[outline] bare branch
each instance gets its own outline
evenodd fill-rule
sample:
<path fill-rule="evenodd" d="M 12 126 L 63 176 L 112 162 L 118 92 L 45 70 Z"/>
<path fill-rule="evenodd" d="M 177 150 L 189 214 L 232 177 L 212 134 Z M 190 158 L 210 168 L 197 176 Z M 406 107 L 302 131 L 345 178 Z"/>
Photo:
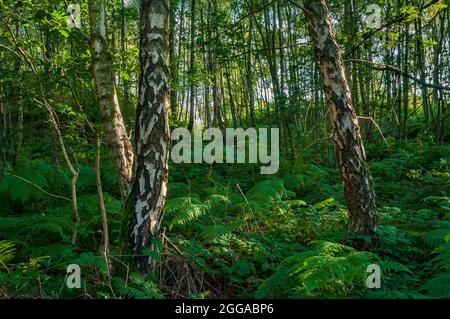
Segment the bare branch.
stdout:
<path fill-rule="evenodd" d="M 61 196 L 50 193 L 38 185 L 20 176 L 16 175 L 10 171 L 5 169 L 4 172 L 11 176 L 21 180 L 31 185 L 47 195 L 54 198 L 61 199 L 71 202 L 72 202 L 72 200 L 66 197 Z"/>
<path fill-rule="evenodd" d="M 374 62 L 366 60 L 360 59 L 348 59 L 345 61 L 349 61 L 358 63 L 362 63 L 371 65 L 371 68 L 376 70 L 383 71 L 389 71 L 397 73 L 410 79 L 424 86 L 429 88 L 433 88 L 441 90 L 450 90 L 450 87 L 437 84 L 433 84 L 425 82 L 407 73 L 403 70 L 393 66 Z"/>

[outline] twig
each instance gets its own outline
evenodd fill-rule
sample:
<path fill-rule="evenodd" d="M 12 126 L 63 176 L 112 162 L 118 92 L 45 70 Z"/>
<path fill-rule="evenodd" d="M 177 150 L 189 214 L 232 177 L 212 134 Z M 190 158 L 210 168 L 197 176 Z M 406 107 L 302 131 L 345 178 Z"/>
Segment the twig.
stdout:
<path fill-rule="evenodd" d="M 67 201 L 72 202 L 72 200 L 66 197 L 55 195 L 48 192 L 39 186 L 32 182 L 20 176 L 14 174 L 8 170 L 4 170 L 5 172 L 11 176 L 19 179 L 29 184 L 30 184 L 45 194 L 54 198 L 62 199 Z"/>
<path fill-rule="evenodd" d="M 254 214 L 254 213 L 247 199 L 247 198 L 243 192 L 239 184 L 236 184 L 237 187 L 242 195 L 244 199 L 252 214 Z"/>
<path fill-rule="evenodd" d="M 318 139 L 317 139 L 311 144 L 302 150 L 304 151 L 310 148 L 316 144 L 317 144 L 317 142 L 325 140 L 328 140 L 332 138 L 332 135 L 330 135 L 330 136 Z"/>
<path fill-rule="evenodd" d="M 380 127 L 372 117 L 370 117 L 358 116 L 358 119 L 372 120 L 371 121 L 377 128 L 381 136 L 385 143 L 385 144 L 389 146 L 389 145 L 382 132 Z"/>
<path fill-rule="evenodd" d="M 46 108 L 48 112 L 49 121 L 52 125 L 55 132 L 65 161 L 70 171 L 72 176 L 71 180 L 72 206 L 73 213 L 75 221 L 75 227 L 73 231 L 72 238 L 72 244 L 75 244 L 78 236 L 78 230 L 80 223 L 80 217 L 78 212 L 77 197 L 77 182 L 79 174 L 79 171 L 76 170 L 72 162 L 69 157 L 60 128 L 59 122 L 57 114 L 53 110 L 53 108 L 49 105 L 48 101 L 44 98 L 42 102 L 35 98 L 32 99 L 38 103 L 38 104 Z M 45 97 L 45 93 L 41 96 Z"/>
<path fill-rule="evenodd" d="M 166 233 L 161 234 L 163 235 L 164 241 L 165 239 L 170 246 L 171 246 L 182 256 L 184 255 L 182 251 L 164 234 Z"/>
<path fill-rule="evenodd" d="M 101 164 L 100 151 L 101 144 L 99 135 L 97 133 L 96 138 L 96 147 L 95 168 L 96 182 L 100 213 L 102 222 L 102 253 L 106 259 L 110 252 L 109 233 L 108 220 L 105 205 L 103 192 L 101 179 L 100 164 Z M 108 261 L 108 273 L 111 269 L 111 265 Z"/>
<path fill-rule="evenodd" d="M 122 257 L 120 256 L 111 255 L 108 257 L 110 257 L 116 260 L 124 266 L 125 266 L 126 270 L 125 287 L 125 289 L 128 285 L 129 273 L 130 272 L 129 265 L 125 263 L 118 258 L 116 257 Z M 128 257 L 133 257 L 131 256 L 125 256 Z"/>
<path fill-rule="evenodd" d="M 450 87 L 437 84 L 428 83 L 411 75 L 407 73 L 403 70 L 399 68 L 389 65 L 374 62 L 362 59 L 348 59 L 345 61 L 349 61 L 358 63 L 362 63 L 371 65 L 373 69 L 381 71 L 391 71 L 399 74 L 414 81 L 415 82 L 421 84 L 421 85 L 429 88 L 433 88 L 442 90 L 446 90 L 450 91 Z"/>

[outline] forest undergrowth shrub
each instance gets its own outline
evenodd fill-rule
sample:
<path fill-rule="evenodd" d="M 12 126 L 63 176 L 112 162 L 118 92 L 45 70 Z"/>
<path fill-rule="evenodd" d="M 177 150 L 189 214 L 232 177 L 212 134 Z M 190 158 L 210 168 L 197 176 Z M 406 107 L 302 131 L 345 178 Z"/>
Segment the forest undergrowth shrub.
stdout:
<path fill-rule="evenodd" d="M 308 163 L 307 158 L 283 164 L 278 175 L 272 178 L 257 174 L 258 168 L 244 165 L 232 169 L 226 165 L 214 165 L 209 176 L 209 166 L 182 165 L 172 166 L 163 229 L 166 239 L 158 258 L 169 267 L 186 263 L 208 284 L 189 290 L 186 281 L 179 281 L 181 296 L 191 298 L 230 297 L 281 297 L 304 298 L 318 297 L 417 298 L 448 296 L 449 252 L 448 248 L 449 218 L 449 184 L 448 149 L 412 143 L 368 149 L 379 206 L 379 245 L 370 252 L 358 252 L 350 248 L 351 241 L 346 232 L 347 216 L 339 173 L 334 167 Z M 78 199 L 81 221 L 79 239 L 76 245 L 70 244 L 70 235 L 74 226 L 69 202 L 45 195 L 32 185 L 5 173 L 0 185 L 0 198 L 5 205 L 0 206 L 0 239 L 15 245 L 14 259 L 7 261 L 8 271 L 0 266 L 0 294 L 23 296 L 29 295 L 42 297 L 153 298 L 172 295 L 170 285 L 179 279 L 167 276 L 166 284 L 159 289 L 154 283 L 159 280 L 154 275 L 147 277 L 115 275 L 109 280 L 104 257 L 97 252 L 101 242 L 101 223 L 96 193 L 94 171 L 86 164 L 81 164 Z M 63 196 L 69 194 L 67 172 L 55 170 L 54 165 L 39 161 L 25 162 L 13 173 L 27 179 L 51 193 Z M 113 256 L 116 252 L 121 211 L 121 204 L 117 190 L 113 185 L 115 173 L 113 166 L 102 169 Z M 84 265 L 86 292 L 61 290 L 67 264 L 78 262 Z M 382 271 L 382 290 L 368 291 L 364 284 L 368 262 L 380 264 Z M 183 253 L 182 262 L 177 249 Z"/>

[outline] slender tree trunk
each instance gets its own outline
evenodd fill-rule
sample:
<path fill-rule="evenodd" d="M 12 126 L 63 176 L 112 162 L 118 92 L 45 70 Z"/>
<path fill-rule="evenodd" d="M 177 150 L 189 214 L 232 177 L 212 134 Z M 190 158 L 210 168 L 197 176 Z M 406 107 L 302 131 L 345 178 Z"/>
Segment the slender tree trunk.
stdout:
<path fill-rule="evenodd" d="M 126 8 L 125 4 L 125 0 L 121 0 L 121 20 L 120 31 L 122 60 L 121 62 L 123 71 L 128 72 L 128 70 L 126 58 L 126 27 L 125 28 L 126 19 L 125 12 Z M 124 108 L 127 109 L 129 108 L 130 104 L 129 90 L 130 84 L 128 79 L 124 79 L 122 78 L 123 89 L 124 93 Z"/>
<path fill-rule="evenodd" d="M 78 211 L 77 196 L 77 183 L 79 175 L 78 170 L 74 166 L 71 160 L 67 151 L 63 137 L 60 129 L 59 120 L 56 114 L 53 109 L 48 103 L 44 95 L 44 102 L 43 104 L 46 108 L 48 112 L 48 118 L 51 125 L 54 130 L 65 161 L 68 168 L 71 174 L 71 201 L 73 217 L 75 222 L 75 226 L 72 233 L 72 239 L 71 243 L 75 245 L 78 238 L 78 232 L 81 219 Z"/>
<path fill-rule="evenodd" d="M 205 8 L 202 2 L 200 2 L 200 8 L 201 14 L 200 12 L 201 22 L 201 39 L 206 40 L 202 46 L 203 53 L 202 55 L 204 70 L 208 70 L 209 59 L 208 56 L 208 48 L 210 44 L 211 39 L 210 38 L 210 32 L 204 32 L 208 27 L 208 21 L 205 21 Z M 204 98 L 205 124 L 208 128 L 212 128 L 212 116 L 210 106 L 210 85 L 209 81 L 204 81 Z"/>
<path fill-rule="evenodd" d="M 402 90 L 403 100 L 403 128 L 404 130 L 403 135 L 405 139 L 407 139 L 408 133 L 408 123 L 407 119 L 408 119 L 409 96 L 409 80 L 407 76 L 403 76 L 403 86 Z M 404 53 L 404 63 L 403 69 L 406 75 L 409 73 L 409 44 L 408 46 L 409 38 L 409 26 L 407 23 L 404 30 L 405 40 L 403 55 Z"/>
<path fill-rule="evenodd" d="M 396 102 L 397 110 L 398 134 L 398 137 L 401 138 L 402 126 L 402 120 L 401 122 L 402 114 L 402 79 L 400 75 L 398 75 L 396 80 L 397 86 L 396 88 L 397 94 Z M 402 47 L 402 41 L 398 41 L 396 62 L 399 69 L 403 68 L 402 67 L 401 62 L 402 64 L 402 57 L 401 53 L 403 48 Z"/>
<path fill-rule="evenodd" d="M 190 77 L 190 101 L 188 131 L 192 131 L 194 125 L 195 109 L 195 94 L 196 96 L 195 89 L 194 77 L 195 67 L 195 0 L 191 0 L 190 33 L 191 38 L 190 39 L 190 65 L 189 69 Z"/>
<path fill-rule="evenodd" d="M 21 88 L 20 86 L 18 87 L 17 104 L 18 111 L 17 122 L 15 145 L 15 150 L 13 162 L 13 167 L 16 167 L 20 161 L 22 149 L 23 139 L 23 127 L 24 121 L 23 102 Z"/>
<path fill-rule="evenodd" d="M 263 40 L 263 45 L 269 67 L 272 82 L 277 126 L 280 130 L 280 138 L 282 145 L 285 141 L 284 137 L 283 122 L 283 118 L 282 114 L 283 108 L 281 94 L 280 84 L 278 75 L 275 42 L 276 36 L 275 38 L 276 27 L 274 23 L 271 30 L 270 23 L 270 19 L 269 15 L 268 10 L 264 10 L 264 24 L 266 36 L 264 37 L 263 33 L 261 28 L 259 28 L 261 36 Z M 273 10 L 271 14 L 275 15 L 275 10 Z"/>
<path fill-rule="evenodd" d="M 20 161 L 23 141 L 23 127 L 24 121 L 23 104 L 22 79 L 21 66 L 18 60 L 14 63 L 15 69 L 18 75 L 18 78 L 16 82 L 15 93 L 14 95 L 15 99 L 15 104 L 17 107 L 18 116 L 17 114 L 17 124 L 15 138 L 13 165 L 13 167 L 16 167 Z M 20 38 L 20 26 L 17 22 L 16 29 L 16 38 Z"/>
<path fill-rule="evenodd" d="M 176 84 L 178 77 L 178 64 L 175 51 L 175 36 L 176 18 L 175 20 L 176 14 L 176 4 L 179 2 L 176 0 L 170 0 L 170 34 L 169 38 L 170 44 L 170 48 L 169 52 L 170 56 L 170 63 L 171 83 L 170 100 L 171 118 L 175 119 L 177 118 L 178 106 Z"/>
<path fill-rule="evenodd" d="M 247 66 L 247 84 L 249 99 L 250 119 L 251 127 L 256 127 L 255 118 L 255 104 L 254 100 L 253 79 L 253 73 L 252 58 L 253 54 L 252 53 L 253 31 L 253 19 L 252 15 L 249 15 L 249 26 L 248 33 L 249 31 L 247 42 L 248 55 Z M 230 94 L 231 97 L 231 91 Z"/>
<path fill-rule="evenodd" d="M 369 117 L 369 109 L 370 99 L 369 95 L 370 93 L 368 89 L 367 88 L 366 83 L 369 79 L 368 74 L 368 70 L 364 68 L 358 67 L 357 75 L 358 77 L 357 81 L 359 85 L 359 93 L 361 105 L 361 110 L 364 117 Z M 367 136 L 369 125 L 367 125 L 364 121 L 361 125 L 361 128 L 364 134 L 362 134 Z M 359 50 L 356 50 L 357 55 L 359 52 Z M 358 96 L 358 93 L 354 94 Z M 357 111 L 356 108 L 355 111 Z"/>
<path fill-rule="evenodd" d="M 183 39 L 185 15 L 185 8 L 187 0 L 181 0 L 181 9 L 179 20 L 178 38 L 177 57 L 176 62 L 176 83 L 179 85 L 180 78 L 178 76 L 184 72 L 184 67 L 185 63 L 184 62 L 185 54 L 183 54 Z M 185 89 L 185 85 L 186 77 L 182 77 L 182 82 L 181 84 L 183 89 L 182 92 L 178 92 L 175 94 L 177 101 L 177 114 L 175 114 L 175 119 L 181 120 L 182 118 L 185 100 L 185 96 L 186 94 Z M 171 80 L 174 84 L 174 77 L 173 79 L 174 74 L 171 74 Z M 180 63 L 183 61 L 183 64 Z M 171 63 L 173 62 L 171 59 Z"/>
<path fill-rule="evenodd" d="M 96 140 L 96 149 L 95 168 L 96 182 L 100 213 L 102 222 L 102 245 L 101 252 L 105 257 L 108 260 L 110 252 L 109 239 L 109 231 L 108 222 L 103 193 L 101 177 L 100 169 L 101 161 L 100 153 L 101 149 L 101 144 L 99 135 L 97 133 Z M 108 262 L 108 268 L 112 265 Z"/>
<path fill-rule="evenodd" d="M 104 0 L 89 0 L 89 10 L 91 33 L 91 42 L 93 70 L 98 100 L 104 128 L 105 130 L 105 142 L 112 150 L 116 168 L 120 177 L 121 195 L 125 199 L 128 192 L 128 185 L 131 181 L 133 166 L 133 149 L 126 130 L 119 104 L 118 98 L 115 87 L 112 65 L 112 57 L 108 49 L 106 23 L 105 5 Z"/>
<path fill-rule="evenodd" d="M 433 84 L 438 85 L 440 82 L 440 75 L 442 74 L 441 55 L 445 41 L 444 38 L 445 37 L 446 15 L 448 24 L 450 25 L 449 18 L 448 16 L 450 11 L 449 10 L 441 13 L 441 17 L 439 22 L 440 26 L 439 31 L 435 20 L 434 23 L 433 39 L 435 43 L 433 47 L 433 63 L 434 67 L 433 74 Z M 436 89 L 433 95 L 433 103 L 437 108 L 436 131 L 436 139 L 439 144 L 443 144 L 443 140 L 445 136 L 444 127 L 445 117 L 442 116 L 445 110 L 444 95 L 442 91 Z M 425 68 L 425 65 L 422 66 Z M 448 60 L 448 53 L 447 58 Z"/>
<path fill-rule="evenodd" d="M 0 146 L 1 154 L 2 166 L 0 166 L 0 170 L 1 172 L 1 168 L 6 167 L 7 164 L 6 161 L 5 142 L 4 131 L 5 127 L 4 118 L 5 120 L 4 114 L 5 116 L 4 104 L 3 99 L 4 101 L 3 90 L 3 86 L 1 82 L 0 85 L 0 118 L 1 116 L 0 123 Z M 0 171 L 0 180 L 2 176 Z"/>
<path fill-rule="evenodd" d="M 17 123 L 15 141 L 15 148 L 13 162 L 13 167 L 16 167 L 20 162 L 22 150 L 23 140 L 24 118 L 24 111 L 23 106 L 24 100 L 22 96 L 23 92 L 22 86 L 20 82 L 21 78 L 20 76 L 16 89 L 16 98 L 15 102 L 17 107 Z M 16 69 L 20 75 L 20 66 L 21 65 L 17 64 Z"/>
<path fill-rule="evenodd" d="M 233 122 L 233 127 L 236 128 L 237 128 L 238 124 L 237 123 L 236 109 L 234 100 L 233 95 L 233 91 L 231 81 L 231 76 L 230 74 L 232 69 L 229 65 L 225 75 L 227 83 L 228 94 L 229 98 L 230 108 L 231 113 Z"/>
<path fill-rule="evenodd" d="M 344 0 L 344 26 L 348 33 L 348 36 L 346 37 L 345 48 L 346 53 L 352 50 L 357 40 L 357 38 L 351 35 L 357 34 L 358 28 L 358 24 L 355 20 L 355 5 L 354 0 Z M 357 68 L 351 62 L 347 67 L 347 78 L 350 83 L 351 87 L 352 99 L 354 103 L 354 107 L 356 112 L 358 112 L 358 97 L 358 83 Z M 353 59 L 356 57 L 356 53 L 354 50 L 347 58 Z"/>
<path fill-rule="evenodd" d="M 333 121 L 333 138 L 337 162 L 342 176 L 344 187 L 344 193 L 349 213 L 349 231 L 366 236 L 372 236 L 377 224 L 377 211 L 371 177 L 367 167 L 364 147 L 361 138 L 358 120 L 352 105 L 352 101 L 349 87 L 345 73 L 345 68 L 341 52 L 336 42 L 325 0 L 311 0 L 304 2 L 304 10 L 320 68 L 324 81 L 324 89 L 328 105 Z M 361 247 L 366 245 L 360 241 L 357 245 Z"/>
<path fill-rule="evenodd" d="M 420 79 L 422 82 L 426 82 L 426 76 L 425 51 L 423 42 L 422 27 L 422 22 L 420 18 L 416 20 L 417 51 L 420 74 Z M 421 90 L 422 94 L 422 105 L 424 116 L 425 122 L 427 129 L 431 128 L 429 127 L 430 121 L 429 117 L 430 113 L 429 111 L 428 96 L 428 89 L 426 86 L 422 86 Z M 437 68 L 439 67 L 438 62 L 439 61 L 435 61 L 434 67 Z"/>
<path fill-rule="evenodd" d="M 127 212 L 132 212 L 133 216 L 128 230 L 131 231 L 132 245 L 138 269 L 143 272 L 147 272 L 153 268 L 155 262 L 154 258 L 143 256 L 146 247 L 156 251 L 156 246 L 149 241 L 157 239 L 163 214 L 163 208 L 166 196 L 168 177 L 168 166 L 170 135 L 169 129 L 168 114 L 170 106 L 170 89 L 169 82 L 170 78 L 169 43 L 169 19 L 168 0 L 140 0 L 140 39 L 141 43 L 140 56 L 140 64 L 141 70 L 139 84 L 139 101 L 136 114 L 136 135 L 135 139 L 136 147 L 136 170 L 133 185 L 127 205 Z"/>
<path fill-rule="evenodd" d="M 209 59 L 209 71 L 212 76 L 212 87 L 213 109 L 213 126 L 218 127 L 223 131 L 225 130 L 225 126 L 223 120 L 221 109 L 220 97 L 218 79 L 218 71 L 216 59 L 216 48 L 218 39 L 214 39 L 211 44 L 210 42 L 208 53 Z M 218 34 L 217 27 L 217 23 L 214 21 L 217 15 L 217 5 L 216 0 L 208 0 L 208 34 L 209 39 Z"/>

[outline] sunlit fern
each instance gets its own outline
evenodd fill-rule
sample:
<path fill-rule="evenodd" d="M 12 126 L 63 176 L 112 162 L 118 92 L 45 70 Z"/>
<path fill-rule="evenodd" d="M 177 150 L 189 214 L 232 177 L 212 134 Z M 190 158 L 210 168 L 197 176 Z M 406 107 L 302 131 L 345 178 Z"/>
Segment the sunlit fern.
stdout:
<path fill-rule="evenodd" d="M 6 241 L 0 241 L 0 269 L 8 269 L 7 264 L 14 258 L 15 254 L 15 248 L 13 243 Z"/>

